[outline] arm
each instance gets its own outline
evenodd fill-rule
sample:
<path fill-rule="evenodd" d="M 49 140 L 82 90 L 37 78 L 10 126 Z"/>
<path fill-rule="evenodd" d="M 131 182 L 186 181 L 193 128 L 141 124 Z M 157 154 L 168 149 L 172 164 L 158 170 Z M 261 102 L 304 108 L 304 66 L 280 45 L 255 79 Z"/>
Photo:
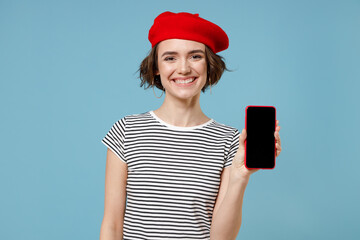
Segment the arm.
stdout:
<path fill-rule="evenodd" d="M 235 171 L 232 171 L 232 166 L 224 169 L 221 178 L 221 184 L 216 204 L 214 208 L 211 227 L 210 240 L 226 240 L 235 239 L 239 231 L 241 225 L 242 211 L 242 206 L 244 194 L 249 178 L 249 177 L 236 176 Z"/>
<path fill-rule="evenodd" d="M 100 240 L 119 240 L 123 239 L 123 227 L 126 199 L 127 170 L 127 164 L 121 160 L 108 148 L 107 153 L 106 169 L 105 178 L 105 192 L 104 211 L 104 215 L 103 220 L 101 225 L 100 236 Z"/>
<path fill-rule="evenodd" d="M 248 170 L 244 165 L 244 142 L 247 136 L 246 130 L 244 128 L 239 138 L 239 147 L 237 152 L 233 159 L 232 164 L 230 167 L 224 169 L 221 175 L 221 182 L 218 195 L 213 212 L 210 236 L 210 240 L 235 240 L 240 228 L 242 217 L 242 206 L 244 194 L 247 185 L 251 174 L 255 173 L 259 169 Z M 274 134 L 276 141 L 276 158 L 281 153 L 281 143 L 279 134 L 280 128 L 276 120 L 276 130 Z"/>
<path fill-rule="evenodd" d="M 221 181 L 218 195 L 213 212 L 210 236 L 210 240 L 230 240 L 235 239 L 240 229 L 242 217 L 242 206 L 244 193 L 251 173 L 245 168 L 243 163 L 244 155 L 244 142 L 246 138 L 246 132 L 243 128 L 243 130 L 239 137 L 239 147 L 232 161 L 232 165 L 230 167 L 224 168 L 221 177 Z"/>

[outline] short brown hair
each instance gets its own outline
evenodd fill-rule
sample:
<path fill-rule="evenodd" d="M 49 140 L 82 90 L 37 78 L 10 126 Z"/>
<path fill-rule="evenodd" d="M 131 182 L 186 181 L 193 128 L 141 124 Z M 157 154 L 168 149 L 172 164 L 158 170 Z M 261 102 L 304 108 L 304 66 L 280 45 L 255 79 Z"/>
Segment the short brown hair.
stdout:
<path fill-rule="evenodd" d="M 164 89 L 159 78 L 155 78 L 156 73 L 158 69 L 158 63 L 157 65 L 158 60 L 157 53 L 158 44 L 156 44 L 150 51 L 148 55 L 141 63 L 139 69 L 141 82 L 140 87 L 142 87 L 143 85 L 145 89 L 147 89 L 154 86 L 161 90 L 165 90 Z M 205 53 L 207 65 L 207 80 L 204 86 L 201 91 L 204 92 L 210 84 L 213 86 L 217 84 L 225 70 L 230 71 L 226 67 L 223 57 L 214 53 L 209 47 L 205 45 Z M 144 86 L 147 82 L 147 86 Z"/>

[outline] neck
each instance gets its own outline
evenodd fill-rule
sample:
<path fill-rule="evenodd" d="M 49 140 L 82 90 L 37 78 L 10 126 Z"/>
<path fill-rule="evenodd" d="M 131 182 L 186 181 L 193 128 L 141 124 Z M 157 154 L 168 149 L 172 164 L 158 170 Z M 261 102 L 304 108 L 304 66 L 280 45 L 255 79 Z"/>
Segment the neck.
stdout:
<path fill-rule="evenodd" d="M 199 97 L 200 99 L 200 94 L 192 98 L 186 99 L 178 99 L 166 94 L 163 104 L 157 109 L 153 112 L 161 119 L 167 123 L 175 126 L 184 127 L 190 127 L 200 125 L 210 120 L 202 111 L 200 106 Z"/>

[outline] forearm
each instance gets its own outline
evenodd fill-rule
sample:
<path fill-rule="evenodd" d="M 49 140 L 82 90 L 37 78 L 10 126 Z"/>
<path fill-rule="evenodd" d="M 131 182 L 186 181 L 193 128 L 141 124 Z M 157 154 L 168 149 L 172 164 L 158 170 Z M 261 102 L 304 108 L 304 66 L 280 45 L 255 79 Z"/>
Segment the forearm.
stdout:
<path fill-rule="evenodd" d="M 230 240 L 235 239 L 239 231 L 241 225 L 242 215 L 242 209 L 243 199 L 246 187 L 250 177 L 244 178 L 245 177 L 232 176 L 230 179 L 229 185 L 225 196 L 218 211 L 213 217 L 211 227 L 210 240 Z"/>
<path fill-rule="evenodd" d="M 100 240 L 122 240 L 123 238 L 123 230 L 122 226 L 120 227 L 112 227 L 110 224 L 102 223 L 100 233 Z"/>

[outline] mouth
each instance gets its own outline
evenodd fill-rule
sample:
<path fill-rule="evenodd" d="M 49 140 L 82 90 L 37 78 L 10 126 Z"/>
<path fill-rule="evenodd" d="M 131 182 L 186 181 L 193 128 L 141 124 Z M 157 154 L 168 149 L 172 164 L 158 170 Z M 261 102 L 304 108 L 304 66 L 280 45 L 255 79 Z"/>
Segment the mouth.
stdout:
<path fill-rule="evenodd" d="M 175 85 L 183 87 L 186 86 L 190 86 L 194 84 L 198 78 L 196 77 L 191 77 L 184 79 L 185 78 L 179 79 L 181 78 L 172 79 L 172 82 L 176 83 L 175 84 Z"/>

